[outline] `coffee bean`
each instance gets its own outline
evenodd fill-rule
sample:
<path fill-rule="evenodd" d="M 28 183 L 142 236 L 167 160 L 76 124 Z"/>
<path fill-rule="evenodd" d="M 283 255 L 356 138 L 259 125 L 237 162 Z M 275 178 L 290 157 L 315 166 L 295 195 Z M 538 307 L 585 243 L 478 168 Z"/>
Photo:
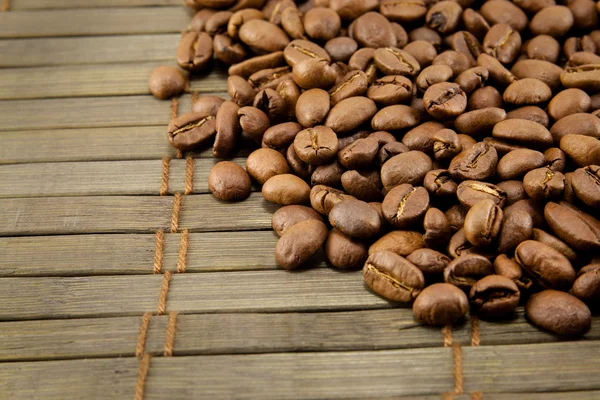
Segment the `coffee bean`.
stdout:
<path fill-rule="evenodd" d="M 295 269 L 310 259 L 321 247 L 327 238 L 328 232 L 326 225 L 321 220 L 309 219 L 295 224 L 287 229 L 278 241 L 275 250 L 275 256 L 278 265 L 288 270 Z"/>
<path fill-rule="evenodd" d="M 179 66 L 184 69 L 190 71 L 196 71 L 201 70 L 207 67 L 213 56 L 213 44 L 211 36 L 204 32 L 187 31 L 182 34 L 182 38 L 177 49 L 176 59 Z"/>
<path fill-rule="evenodd" d="M 310 41 L 297 39 L 299 40 L 294 40 L 289 43 L 284 50 L 283 55 L 288 64 L 293 67 L 293 66 L 301 61 L 308 59 L 322 59 L 328 62 L 331 62 L 331 58 L 327 52 L 320 46 Z"/>
<path fill-rule="evenodd" d="M 419 113 L 412 107 L 404 105 L 394 105 L 383 108 L 372 117 L 371 124 L 372 129 L 376 130 L 391 131 L 395 131 L 413 127 L 419 123 L 420 119 Z"/>
<path fill-rule="evenodd" d="M 451 236 L 451 227 L 447 218 L 443 212 L 436 208 L 429 208 L 425 214 L 423 222 L 423 227 L 425 231 L 423 238 L 427 245 L 431 246 L 447 244 Z"/>
<path fill-rule="evenodd" d="M 559 172 L 556 172 L 546 167 L 530 170 L 523 179 L 523 186 L 526 193 L 534 200 L 540 201 L 543 200 L 556 200 L 561 197 L 565 186 L 565 179 L 563 174 Z"/>
<path fill-rule="evenodd" d="M 496 205 L 494 201 L 490 199 L 486 199 L 477 203 L 470 208 L 465 218 L 464 227 L 465 235 L 471 244 L 478 247 L 485 247 L 490 245 L 499 235 L 502 224 L 503 213 L 501 208 Z"/>
<path fill-rule="evenodd" d="M 156 98 L 163 99 L 167 99 L 179 95 L 184 90 L 187 80 L 187 78 L 178 68 L 169 66 L 159 66 L 151 74 L 149 80 L 149 90 Z"/>
<path fill-rule="evenodd" d="M 334 188 L 322 185 L 315 185 L 310 191 L 310 202 L 312 207 L 318 212 L 323 215 L 328 215 L 333 207 L 345 200 L 354 199 L 354 197 L 346 194 L 342 191 Z"/>
<path fill-rule="evenodd" d="M 447 0 L 436 3 L 430 7 L 426 15 L 426 24 L 431 28 L 436 30 L 441 33 L 450 33 L 456 30 L 462 14 L 462 9 L 458 3 Z"/>
<path fill-rule="evenodd" d="M 251 153 L 246 160 L 246 169 L 251 177 L 260 184 L 264 184 L 267 180 L 276 175 L 288 174 L 289 168 L 285 159 L 279 151 L 267 148 L 261 148 Z"/>
<path fill-rule="evenodd" d="M 214 36 L 218 34 L 225 33 L 228 25 L 229 20 L 233 14 L 231 11 L 217 11 L 209 17 L 205 24 L 204 29 L 206 32 L 212 36 Z"/>
<path fill-rule="evenodd" d="M 282 67 L 272 68 L 263 69 L 253 73 L 248 79 L 248 82 L 255 88 L 259 90 L 264 89 L 276 89 L 279 84 L 284 81 L 292 79 L 291 68 L 287 66 Z"/>
<path fill-rule="evenodd" d="M 464 223 L 464 219 L 468 210 L 460 204 L 456 204 L 452 206 L 444 213 L 450 225 L 451 232 L 454 234 L 463 228 Z"/>
<path fill-rule="evenodd" d="M 484 257 L 490 260 L 494 258 L 497 254 L 490 248 L 486 249 L 473 246 L 466 238 L 464 229 L 461 228 L 452 236 L 449 242 L 447 250 L 449 255 L 453 258 L 457 258 L 461 256 L 474 255 L 479 255 Z"/>
<path fill-rule="evenodd" d="M 425 154 L 419 151 L 410 151 L 390 158 L 381 168 L 381 177 L 384 187 L 389 190 L 396 186 L 404 183 L 415 184 L 420 184 L 423 180 L 427 172 L 433 169 L 433 165 L 431 159 Z"/>
<path fill-rule="evenodd" d="M 499 182 L 497 186 L 498 188 L 506 193 L 506 205 L 511 205 L 515 203 L 528 197 L 524 189 L 521 181 L 517 180 L 511 180 L 507 181 Z"/>
<path fill-rule="evenodd" d="M 250 195 L 251 189 L 251 183 L 250 178 L 244 169 L 239 165 L 233 162 L 227 161 L 222 161 L 212 166 L 208 179 L 208 183 L 209 189 L 214 196 L 221 200 L 228 201 L 237 201 L 246 199 Z"/>
<path fill-rule="evenodd" d="M 168 139 L 172 146 L 181 150 L 190 150 L 204 143 L 216 134 L 216 118 L 212 115 L 207 115 L 207 113 L 187 113 L 171 121 L 167 129 Z"/>
<path fill-rule="evenodd" d="M 466 180 L 459 184 L 456 191 L 457 197 L 460 203 L 467 208 L 470 208 L 481 201 L 486 200 L 491 200 L 496 205 L 501 208 L 505 205 L 507 198 L 507 193 L 498 186 L 490 183 L 471 180 Z"/>
<path fill-rule="evenodd" d="M 498 83 L 507 86 L 517 80 L 517 77 L 514 75 L 495 58 L 487 54 L 480 54 L 477 59 L 477 65 L 483 67 L 487 69 L 489 73 L 489 77 Z M 504 1 L 502 0 L 493 0 L 496 1 Z"/>
<path fill-rule="evenodd" d="M 478 39 L 471 33 L 467 31 L 460 31 L 446 38 L 446 40 L 450 47 L 455 51 L 466 56 L 469 60 L 469 63 L 472 65 L 476 64 L 476 60 L 479 55 L 484 51 Z"/>
<path fill-rule="evenodd" d="M 253 19 L 255 20 L 246 21 L 239 30 L 239 34 L 240 40 L 251 48 L 259 52 L 274 52 L 282 50 L 288 45 L 289 39 L 285 32 L 275 25 L 267 21 L 259 19 Z"/>
<path fill-rule="evenodd" d="M 600 208 L 600 167 L 597 165 L 591 165 L 584 168 L 580 168 L 575 171 L 572 177 L 572 187 L 576 196 L 585 204 L 590 207 L 596 209 Z"/>
<path fill-rule="evenodd" d="M 459 85 L 455 83 L 442 82 L 433 85 L 428 88 L 423 97 L 426 109 L 428 113 L 437 119 L 448 119 L 457 116 L 466 110 L 467 100 L 466 95 Z"/>
<path fill-rule="evenodd" d="M 495 260 L 493 265 L 494 269 L 494 274 L 505 277 L 513 281 L 517 286 L 521 290 L 527 290 L 531 287 L 533 283 L 530 278 L 522 274 L 522 269 L 518 263 L 513 259 L 509 258 L 504 254 L 500 254 Z"/>
<path fill-rule="evenodd" d="M 468 110 L 471 111 L 490 107 L 499 108 L 503 108 L 503 103 L 502 96 L 497 89 L 492 86 L 484 86 L 484 87 L 477 89 L 469 96 L 468 103 Z"/>
<path fill-rule="evenodd" d="M 600 138 L 596 138 L 577 134 L 567 134 L 560 139 L 560 149 L 566 153 L 567 155 L 577 166 L 584 167 L 588 165 L 600 165 Z"/>
<path fill-rule="evenodd" d="M 379 187 L 367 177 L 363 176 L 360 172 L 353 170 L 344 172 L 341 176 L 341 184 L 345 192 L 363 201 L 379 201 L 383 199 L 383 196 Z"/>
<path fill-rule="evenodd" d="M 381 219 L 377 211 L 366 202 L 354 199 L 346 199 L 335 205 L 329 213 L 329 221 L 334 228 L 338 229 L 343 233 L 353 238 L 368 238 L 377 234 L 381 228 Z"/>
<path fill-rule="evenodd" d="M 527 56 L 531 59 L 543 60 L 552 63 L 556 62 L 560 53 L 560 45 L 557 40 L 550 36 L 546 35 L 538 35 L 529 40 L 525 46 Z"/>
<path fill-rule="evenodd" d="M 369 137 L 375 139 L 378 143 L 380 147 L 382 147 L 387 144 L 392 143 L 397 143 L 397 138 L 396 140 L 395 136 L 388 132 L 384 131 L 377 131 L 370 134 Z"/>
<path fill-rule="evenodd" d="M 370 255 L 364 265 L 363 272 L 366 284 L 377 294 L 389 300 L 404 303 L 412 302 L 419 294 L 425 285 L 423 273 L 414 265 L 401 256 L 389 251 L 379 251 Z"/>
<path fill-rule="evenodd" d="M 589 95 L 582 90 L 573 88 L 571 89 L 567 89 L 558 93 L 548 105 L 548 113 L 553 119 L 558 120 L 572 114 L 579 113 L 585 113 L 590 110 L 591 102 Z"/>
<path fill-rule="evenodd" d="M 507 119 L 496 124 L 493 129 L 492 134 L 497 139 L 512 141 L 522 144 L 538 147 L 549 147 L 553 142 L 552 136 L 548 130 L 538 123 L 529 120 L 511 119 Z"/>
<path fill-rule="evenodd" d="M 525 106 L 509 111 L 506 115 L 506 119 L 520 119 L 529 120 L 537 123 L 541 125 L 545 128 L 549 128 L 549 117 L 547 113 L 539 107 L 535 106 Z"/>
<path fill-rule="evenodd" d="M 533 218 L 523 210 L 519 210 L 512 213 L 507 217 L 505 216 L 502 222 L 502 227 L 498 241 L 498 251 L 502 253 L 510 253 L 522 242 L 531 238 L 533 234 Z"/>
<path fill-rule="evenodd" d="M 234 43 L 229 36 L 222 34 L 216 34 L 213 39 L 213 49 L 215 58 L 229 65 L 237 63 L 242 61 L 247 57 L 247 52 L 245 48 L 239 43 Z"/>
<path fill-rule="evenodd" d="M 312 128 L 308 128 L 299 132 L 294 139 L 294 149 L 299 158 L 306 163 L 310 165 L 322 165 L 332 160 L 336 155 L 338 148 L 338 141 L 337 136 L 333 130 L 325 126 L 317 126 Z"/>
<path fill-rule="evenodd" d="M 272 53 L 254 57 L 233 65 L 228 70 L 229 75 L 238 75 L 247 78 L 253 74 L 261 70 L 279 67 L 285 63 L 283 52 L 280 51 Z"/>
<path fill-rule="evenodd" d="M 570 294 L 554 290 L 546 290 L 532 296 L 528 301 L 525 307 L 526 317 L 535 325 L 559 335 L 570 336 L 577 336 L 585 334 L 589 331 L 591 323 L 591 313 L 588 307 L 581 301 Z"/>
<path fill-rule="evenodd" d="M 325 122 L 325 126 L 329 127 L 337 133 L 346 133 L 356 129 L 370 120 L 377 112 L 377 108 L 374 102 L 369 98 L 361 96 L 347 98 L 340 101 L 330 110 Z"/>
<path fill-rule="evenodd" d="M 516 308 L 520 299 L 520 291 L 516 284 L 510 279 L 506 277 L 498 275 L 489 275 L 476 282 L 472 287 L 470 291 L 470 303 L 473 310 L 482 317 L 500 317 L 512 313 Z"/>
<path fill-rule="evenodd" d="M 317 41 L 326 41 L 335 37 L 340 29 L 341 25 L 341 21 L 340 17 L 336 12 L 336 11 L 329 8 L 319 7 L 315 7 L 308 11 L 304 16 L 303 22 L 304 24 L 304 28 L 308 36 Z"/>
<path fill-rule="evenodd" d="M 511 2 L 510 3 L 499 0 L 492 0 L 484 3 L 479 11 L 488 22 L 491 25 L 502 23 L 507 24 L 513 29 L 519 32 L 523 30 L 528 25 L 528 19 L 525 13 L 521 9 Z"/>
<path fill-rule="evenodd" d="M 480 142 L 469 149 L 463 151 L 451 160 L 448 170 L 451 176 L 456 179 L 465 180 L 484 180 L 492 175 L 496 167 L 498 160 L 497 152 L 494 148 L 485 143 Z"/>
<path fill-rule="evenodd" d="M 402 184 L 393 188 L 385 197 L 382 204 L 382 210 L 386 221 L 395 227 L 402 229 L 416 225 L 420 219 L 422 219 L 429 206 L 429 196 L 427 191 L 422 187 L 414 187 L 409 184 Z"/>
<path fill-rule="evenodd" d="M 398 75 L 390 75 L 376 80 L 367 90 L 367 97 L 379 104 L 385 106 L 408 102 L 413 96 L 413 86 L 411 81 L 406 77 Z"/>
<path fill-rule="evenodd" d="M 436 170 L 432 170 L 427 172 L 424 178 L 423 186 L 427 189 L 430 194 L 436 197 L 444 198 L 451 197 L 456 195 L 457 189 L 457 184 L 451 179 L 447 170 L 438 169 Z"/>
<path fill-rule="evenodd" d="M 424 248 L 424 244 L 422 236 L 420 233 L 412 231 L 392 231 L 384 235 L 369 247 L 369 255 L 379 251 L 388 250 L 405 257 L 418 249 Z"/>
<path fill-rule="evenodd" d="M 565 35 L 571 28 L 574 22 L 572 13 L 566 6 L 549 6 L 537 12 L 531 20 L 529 27 L 533 35 L 549 35 L 555 37 L 559 37 Z"/>
<path fill-rule="evenodd" d="M 568 290 L 575 279 L 575 272 L 570 262 L 564 255 L 545 244 L 531 240 L 527 240 L 518 245 L 515 251 L 515 259 L 526 272 L 544 288 L 563 290 Z"/>
<path fill-rule="evenodd" d="M 238 111 L 239 120 L 240 126 L 244 132 L 258 143 L 261 143 L 265 132 L 270 126 L 270 122 L 268 116 L 261 110 L 255 107 L 241 107 Z"/>
<path fill-rule="evenodd" d="M 503 98 L 506 103 L 522 106 L 523 105 L 533 105 L 547 102 L 552 96 L 552 91 L 549 86 L 540 80 L 532 78 L 524 78 L 510 84 L 506 89 L 504 93 Z"/>
<path fill-rule="evenodd" d="M 581 268 L 573 285 L 572 290 L 573 295 L 583 301 L 593 303 L 600 300 L 600 264 L 590 264 Z"/>
<path fill-rule="evenodd" d="M 241 132 L 238 115 L 239 108 L 233 101 L 226 101 L 220 107 L 215 119 L 216 131 L 215 141 L 213 147 L 213 155 L 216 157 L 223 158 L 231 154 L 237 143 L 238 137 Z"/>
<path fill-rule="evenodd" d="M 234 12 L 229 19 L 227 26 L 227 33 L 229 37 L 235 40 L 239 40 L 239 30 L 244 23 L 251 20 L 256 19 L 265 19 L 265 15 L 259 10 L 248 8 L 249 9 L 244 9 Z M 209 9 L 203 9 L 198 13 L 204 11 Z"/>
<path fill-rule="evenodd" d="M 498 59 L 500 62 L 505 64 L 512 63 L 518 55 L 521 48 L 521 37 L 518 31 L 515 30 L 507 24 L 499 23 L 500 24 L 493 25 L 487 33 L 483 41 L 483 48 L 484 52 Z"/>
<path fill-rule="evenodd" d="M 397 42 L 394 32 L 389 21 L 382 15 L 376 12 L 368 12 L 357 18 L 354 22 L 351 31 L 355 39 L 361 47 L 382 48 L 393 46 L 395 46 Z"/>
<path fill-rule="evenodd" d="M 314 88 L 306 91 L 300 95 L 296 104 L 296 113 L 298 121 L 304 128 L 313 127 L 320 124 L 324 120 L 330 109 L 330 98 L 328 93 L 322 89 Z"/>
<path fill-rule="evenodd" d="M 294 175 L 290 174 L 280 174 L 278 175 L 274 175 L 265 182 L 262 188 L 262 194 L 265 199 L 275 203 L 283 205 L 302 204 L 309 204 L 310 188 L 306 182 Z"/>
<path fill-rule="evenodd" d="M 424 288 L 414 302 L 413 307 L 413 313 L 416 320 L 429 325 L 443 325 L 452 324 L 466 315 L 469 306 L 467 297 L 464 292 L 452 284 L 444 283 L 436 283 Z"/>
<path fill-rule="evenodd" d="M 447 256 L 437 251 L 426 248 L 422 248 L 414 251 L 406 257 L 407 260 L 419 268 L 425 276 L 431 276 L 440 275 L 446 267 L 451 261 Z"/>
<path fill-rule="evenodd" d="M 193 31 L 200 32 L 204 31 L 204 27 L 206 22 L 216 11 L 212 9 L 207 8 L 203 8 L 194 15 L 189 25 L 189 29 Z"/>
<path fill-rule="evenodd" d="M 555 144 L 559 143 L 562 137 L 572 132 L 577 132 L 578 135 L 582 135 L 600 138 L 600 119 L 591 114 L 583 113 L 575 113 L 564 117 L 555 122 L 550 131 L 554 139 Z"/>
<path fill-rule="evenodd" d="M 317 220 L 322 221 L 322 217 L 316 211 L 309 207 L 300 205 L 289 205 L 280 208 L 272 215 L 272 227 L 279 237 L 283 235 L 287 229 L 296 224 L 308 220 Z"/>
<path fill-rule="evenodd" d="M 560 76 L 563 71 L 562 68 L 550 62 L 542 60 L 520 60 L 514 64 L 510 72 L 519 79 L 534 78 L 546 84 L 554 92 L 561 90 Z M 536 87 L 541 88 L 545 91 L 547 90 L 537 82 L 535 82 Z"/>
<path fill-rule="evenodd" d="M 436 160 L 450 160 L 459 153 L 462 149 L 458 136 L 455 131 L 448 129 L 443 129 L 436 132 L 432 137 L 433 141 L 433 150 L 434 156 Z"/>
<path fill-rule="evenodd" d="M 326 60 L 319 58 L 307 58 L 295 64 L 293 68 L 293 80 L 298 86 L 304 89 L 318 88 L 327 89 L 334 85 L 336 78 L 336 74 L 335 70 Z"/>
<path fill-rule="evenodd" d="M 496 172 L 499 178 L 505 180 L 509 180 L 519 178 L 523 176 L 528 172 L 534 169 L 539 168 L 546 164 L 546 160 L 543 154 L 537 151 L 529 149 L 518 149 L 510 152 L 500 159 L 497 165 Z"/>
<path fill-rule="evenodd" d="M 330 55 L 333 61 L 339 62 L 343 62 L 347 63 L 352 55 L 357 51 L 358 47 L 358 43 L 354 39 L 347 37 L 336 37 L 338 38 L 333 38 L 327 41 L 324 48 Z"/>
<path fill-rule="evenodd" d="M 292 122 L 287 122 L 271 126 L 265 132 L 262 141 L 262 147 L 269 147 L 278 150 L 285 150 L 288 146 L 294 142 L 296 135 L 303 129 L 298 123 Z"/>
<path fill-rule="evenodd" d="M 330 186 L 332 187 L 341 188 L 341 179 L 342 175 L 346 170 L 338 161 L 334 161 L 333 163 L 320 166 L 315 168 L 311 175 L 311 186 L 320 185 Z"/>
<path fill-rule="evenodd" d="M 487 81 L 489 77 L 489 73 L 487 69 L 479 66 L 467 69 L 456 77 L 455 81 L 461 88 L 465 93 L 469 94 L 480 88 L 484 86 Z"/>
<path fill-rule="evenodd" d="M 491 262 L 486 258 L 479 255 L 472 254 L 470 255 L 462 255 L 452 260 L 448 265 L 444 271 L 444 279 L 446 283 L 450 283 L 466 291 L 470 290 L 473 285 L 480 279 L 493 273 L 493 268 Z"/>
<path fill-rule="evenodd" d="M 352 143 L 339 151 L 338 156 L 339 162 L 345 167 L 349 169 L 356 169 L 367 168 L 373 161 L 379 150 L 378 142 L 372 138 L 363 138 L 365 139 L 360 139 Z"/>
<path fill-rule="evenodd" d="M 431 85 L 438 83 L 444 82 L 448 82 L 453 76 L 453 72 L 451 68 L 446 65 L 440 64 L 438 65 L 433 65 L 429 66 L 421 71 L 417 78 L 416 83 L 418 88 L 424 93 Z"/>
<path fill-rule="evenodd" d="M 218 110 L 222 104 L 225 100 L 220 97 L 216 96 L 201 96 L 197 101 L 193 103 L 192 108 L 192 112 L 201 114 L 208 115 L 216 116 Z"/>
<path fill-rule="evenodd" d="M 227 81 L 227 85 L 228 93 L 232 99 L 238 106 L 243 107 L 252 104 L 253 101 L 256 94 L 256 91 L 248 81 L 243 78 L 239 76 L 230 76 Z"/>
<path fill-rule="evenodd" d="M 363 71 L 351 71 L 344 76 L 341 82 L 337 84 L 328 92 L 331 100 L 331 104 L 334 105 L 345 99 L 357 96 L 362 96 L 367 91 L 368 85 L 368 77 Z"/>
<path fill-rule="evenodd" d="M 354 239 L 346 235 L 337 229 L 333 228 L 329 233 L 324 246 L 324 252 L 327 259 L 332 265 L 338 268 L 343 269 L 357 268 L 363 266 L 368 256 L 368 248 L 366 244 L 360 240 Z"/>
<path fill-rule="evenodd" d="M 511 205 L 503 209 L 504 214 L 507 218 L 511 213 L 521 210 L 525 211 L 532 217 L 533 221 L 534 227 L 543 227 L 545 223 L 543 205 L 536 202 L 531 199 L 524 199 L 518 201 Z"/>
<path fill-rule="evenodd" d="M 391 21 L 406 22 L 411 22 L 416 21 L 424 17 L 427 11 L 426 3 L 422 0 L 382 0 L 380 8 L 381 12 L 385 17 Z"/>
<path fill-rule="evenodd" d="M 418 41 L 413 41 L 404 46 L 403 50 L 413 56 L 418 63 L 421 68 L 424 68 L 431 65 L 431 64 L 437 55 L 437 52 L 434 46 L 430 43 L 426 41 L 422 40 L 416 40 Z"/>
<path fill-rule="evenodd" d="M 564 255 L 567 259 L 573 263 L 577 261 L 578 257 L 576 252 L 564 242 L 556 237 L 540 229 L 534 228 L 533 230 L 532 239 L 539 242 L 543 243 L 551 247 Z"/>
<path fill-rule="evenodd" d="M 574 67 L 567 67 L 561 74 L 560 78 L 561 82 L 565 88 L 576 88 L 588 91 L 597 91 L 600 87 L 600 66 L 596 64 L 585 65 Z"/>
<path fill-rule="evenodd" d="M 305 39 L 305 31 L 302 19 L 302 15 L 298 9 L 294 7 L 287 7 L 281 14 L 281 25 L 284 30 L 291 38 L 296 39 Z"/>

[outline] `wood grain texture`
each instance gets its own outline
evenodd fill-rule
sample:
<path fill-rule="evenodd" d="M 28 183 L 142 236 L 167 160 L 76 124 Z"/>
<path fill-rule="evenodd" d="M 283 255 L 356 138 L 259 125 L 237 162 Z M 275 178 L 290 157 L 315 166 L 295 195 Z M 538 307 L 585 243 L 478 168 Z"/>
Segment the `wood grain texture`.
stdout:
<path fill-rule="evenodd" d="M 6 237 L 0 238 L 0 276 L 7 277 L 40 276 L 72 276 L 134 274 L 153 274 L 156 239 L 154 234 L 90 234 L 84 235 Z M 247 270 L 270 270 L 279 269 L 273 255 L 277 237 L 272 231 L 252 231 L 248 232 L 225 232 L 193 233 L 189 235 L 186 272 L 236 271 Z M 166 233 L 164 241 L 162 270 L 176 272 L 181 237 L 179 233 L 172 234 Z M 313 260 L 313 267 L 325 267 L 325 262 L 320 258 Z"/>
<path fill-rule="evenodd" d="M 600 378 L 597 373 L 600 369 L 600 341 L 575 341 L 567 342 L 502 346 L 491 346 L 463 347 L 463 368 L 465 391 L 500 392 L 523 392 L 532 391 L 541 392 L 587 390 L 600 390 Z"/>
<path fill-rule="evenodd" d="M 118 7 L 151 6 L 181 6 L 182 0 L 62 0 L 58 1 L 54 0 L 11 0 L 11 10 L 32 10 L 65 8 L 63 9 L 84 8 Z"/>
<path fill-rule="evenodd" d="M 378 351 L 374 352 L 292 353 L 253 355 L 198 356 L 154 359 L 146 386 L 146 399 L 182 399 L 186 398 L 205 399 L 223 399 L 228 398 L 249 399 L 253 398 L 268 399 L 284 399 L 363 398 L 383 396 L 439 394 L 453 389 L 451 350 L 447 348 Z"/>
<path fill-rule="evenodd" d="M 0 117 L 3 121 L 0 131 L 11 131 L 37 129 L 119 127 L 132 126 L 139 127 L 156 125 L 167 126 L 171 118 L 170 102 L 159 100 L 149 96 L 95 97 L 54 99 L 18 100 L 6 100 L 0 101 Z M 180 98 L 179 108 L 182 113 L 191 110 L 191 95 L 185 95 Z M 216 95 L 227 96 L 227 93 L 216 93 Z M 66 114 L 70 118 L 64 118 Z"/>
<path fill-rule="evenodd" d="M 37 399 L 76 400 L 87 399 L 96 400 L 133 398 L 134 391 L 137 378 L 139 361 L 135 358 L 118 358 L 114 359 L 101 359 L 37 362 L 11 363 L 0 363 L 0 392 L 3 398 L 14 400 Z"/>
<path fill-rule="evenodd" d="M 164 34 L 115 36 L 56 38 L 12 39 L 0 40 L 0 67 L 28 67 L 39 66 L 43 67 L 59 65 L 73 65 L 117 63 L 136 63 L 152 61 L 165 61 L 172 62 L 180 39 L 180 33 Z M 62 2 L 53 1 L 56 5 Z"/>
<path fill-rule="evenodd" d="M 25 99 L 94 96 L 112 96 L 150 94 L 148 87 L 148 79 L 152 71 L 160 65 L 175 65 L 174 63 L 156 62 L 148 62 L 132 64 L 100 64 L 76 66 L 43 67 L 35 68 L 12 68 L 3 70 L 0 76 L 0 99 Z M 226 83 L 227 72 L 219 68 L 215 68 L 211 73 L 193 78 L 191 85 L 192 90 L 203 92 L 222 92 L 227 90 Z"/>
<path fill-rule="evenodd" d="M 318 268 L 293 274 L 283 270 L 192 274 L 174 274 L 168 291 L 167 310 L 185 313 L 246 312 L 265 312 L 374 309 L 391 307 L 388 302 L 374 295 L 365 289 L 361 271 L 344 273 L 322 268 Z M 140 315 L 144 312 L 152 312 L 157 310 L 159 290 L 163 279 L 162 275 L 145 276 L 124 276 L 61 278 L 0 278 L 0 296 L 3 306 L 0 312 L 0 320 L 20 320 L 33 319 Z"/>
<path fill-rule="evenodd" d="M 15 11 L 0 13 L 0 38 L 78 36 L 168 33 L 180 32 L 186 28 L 191 18 L 191 13 L 183 7 L 141 8 L 99 8 L 94 10 L 78 9 L 39 10 Z"/>

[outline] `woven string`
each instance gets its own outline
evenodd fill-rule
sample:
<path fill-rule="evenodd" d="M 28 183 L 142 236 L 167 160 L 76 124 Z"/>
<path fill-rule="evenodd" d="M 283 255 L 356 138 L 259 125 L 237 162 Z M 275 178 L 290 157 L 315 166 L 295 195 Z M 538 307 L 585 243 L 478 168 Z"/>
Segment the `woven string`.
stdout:
<path fill-rule="evenodd" d="M 442 328 L 442 332 L 444 341 L 444 347 L 448 347 L 452 345 L 453 341 L 452 332 L 452 327 L 451 325 L 447 325 Z"/>
<path fill-rule="evenodd" d="M 179 217 L 181 206 L 182 194 L 177 192 L 174 196 L 173 207 L 173 211 L 172 215 L 170 232 L 172 233 L 176 233 L 178 229 Z"/>
<path fill-rule="evenodd" d="M 165 272 L 163 280 L 159 297 L 159 301 L 157 313 L 159 315 L 164 315 L 166 310 L 166 305 L 168 292 L 172 275 L 170 271 Z"/>
<path fill-rule="evenodd" d="M 183 230 L 182 232 L 178 256 L 177 271 L 179 273 L 185 273 L 187 265 L 187 256 L 189 241 L 189 230 Z"/>
<path fill-rule="evenodd" d="M 9 11 L 10 7 L 10 0 L 3 0 L 1 9 L 3 13 L 4 12 Z"/>
<path fill-rule="evenodd" d="M 164 350 L 164 356 L 172 356 L 173 354 L 174 342 L 175 338 L 176 328 L 177 317 L 178 313 L 176 312 L 169 312 L 169 319 L 167 327 L 167 333 L 166 331 Z"/>
<path fill-rule="evenodd" d="M 161 184 L 160 193 L 159 191 L 160 196 L 164 196 L 168 194 L 169 173 L 169 169 L 170 159 L 167 157 L 163 157 L 162 162 L 162 173 Z"/>
<path fill-rule="evenodd" d="M 147 335 L 148 330 L 151 317 L 151 312 L 146 312 L 143 316 L 139 331 L 137 344 L 136 347 L 136 357 L 141 357 L 144 353 L 145 346 Z"/>
<path fill-rule="evenodd" d="M 479 319 L 475 316 L 471 316 L 471 345 L 474 346 L 479 346 L 480 342 Z"/>
<path fill-rule="evenodd" d="M 143 400 L 144 396 L 144 391 L 145 383 L 150 363 L 151 358 L 149 354 L 145 354 L 140 361 L 134 397 L 134 400 Z"/>
<path fill-rule="evenodd" d="M 472 392 L 471 395 L 471 400 L 482 400 L 483 398 L 483 393 L 481 392 Z"/>
<path fill-rule="evenodd" d="M 459 344 L 452 344 L 452 350 L 454 365 L 453 371 L 454 375 L 455 388 L 454 390 L 455 394 L 463 394 L 463 382 L 462 359 L 462 350 Z"/>
<path fill-rule="evenodd" d="M 155 251 L 153 271 L 154 274 L 158 274 L 161 272 L 163 259 L 164 245 L 164 231 L 160 230 L 156 232 L 156 238 Z"/>
<path fill-rule="evenodd" d="M 184 195 L 188 195 L 192 194 L 193 190 L 194 165 L 194 160 L 191 156 L 187 156 L 189 157 L 186 157 L 186 167 L 185 186 L 185 190 Z"/>

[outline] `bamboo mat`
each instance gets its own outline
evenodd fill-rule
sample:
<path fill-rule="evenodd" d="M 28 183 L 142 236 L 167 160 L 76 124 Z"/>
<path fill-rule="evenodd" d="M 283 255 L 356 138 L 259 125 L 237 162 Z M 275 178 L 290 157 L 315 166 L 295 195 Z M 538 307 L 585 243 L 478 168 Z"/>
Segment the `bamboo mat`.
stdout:
<path fill-rule="evenodd" d="M 0 399 L 231 399 L 415 398 L 432 399 L 600 399 L 600 318 L 594 317 L 593 328 L 581 341 L 563 341 L 528 324 L 521 308 L 512 319 L 494 323 L 469 318 L 451 329 L 426 327 L 414 322 L 410 308 L 396 308 L 365 290 L 360 272 L 334 272 L 317 256 L 309 269 L 291 273 L 277 269 L 272 252 L 277 238 L 270 230 L 270 215 L 276 208 L 255 192 L 244 204 L 221 204 L 208 193 L 206 178 L 214 161 L 206 151 L 187 154 L 181 160 L 164 137 L 174 105 L 179 114 L 191 108 L 191 94 L 184 94 L 175 105 L 149 96 L 146 77 L 157 65 L 172 64 L 180 32 L 191 17 L 178 0 L 11 0 L 7 11 L 0 14 L 0 337 Z M 220 68 L 191 82 L 191 91 L 224 95 L 226 71 Z M 243 165 L 244 152 L 233 160 Z"/>

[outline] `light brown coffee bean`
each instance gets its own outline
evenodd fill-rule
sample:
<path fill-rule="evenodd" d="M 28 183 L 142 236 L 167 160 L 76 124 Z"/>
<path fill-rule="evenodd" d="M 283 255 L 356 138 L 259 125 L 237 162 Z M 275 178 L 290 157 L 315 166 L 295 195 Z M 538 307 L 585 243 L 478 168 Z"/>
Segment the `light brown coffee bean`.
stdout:
<path fill-rule="evenodd" d="M 281 153 L 275 150 L 267 148 L 262 148 L 256 150 L 249 155 L 246 161 L 246 169 L 251 177 L 260 184 L 264 184 L 267 180 L 276 175 L 287 174 L 289 171 L 289 167 L 285 159 Z"/>
<path fill-rule="evenodd" d="M 368 247 L 363 241 L 351 238 L 340 231 L 334 228 L 329 233 L 323 249 L 327 259 L 331 264 L 337 268 L 344 269 L 358 268 L 363 266 L 368 256 Z"/>
<path fill-rule="evenodd" d="M 363 271 L 365 282 L 374 292 L 383 297 L 390 300 L 403 303 L 412 302 L 419 294 L 425 285 L 423 273 L 414 265 L 401 256 L 389 251 L 380 251 L 370 255 L 364 265 Z"/>
<path fill-rule="evenodd" d="M 444 283 L 435 283 L 423 289 L 413 304 L 413 312 L 415 319 L 428 325 L 442 325 L 453 324 L 459 319 L 465 316 L 468 310 L 469 306 L 467 297 L 464 292 L 452 284 Z"/>
<path fill-rule="evenodd" d="M 306 182 L 294 175 L 290 174 L 281 174 L 279 175 L 274 175 L 265 182 L 262 188 L 262 193 L 264 198 L 272 202 L 283 205 L 302 204 L 308 204 L 310 200 L 310 188 Z"/>
<path fill-rule="evenodd" d="M 321 221 L 314 219 L 310 219 L 298 223 L 288 228 L 278 241 L 275 250 L 275 256 L 277 264 L 287 270 L 295 269 L 310 259 L 321 247 L 327 238 L 328 232 L 326 225 Z"/>
<path fill-rule="evenodd" d="M 334 228 L 338 229 L 343 233 L 353 238 L 369 238 L 377 234 L 381 228 L 381 219 L 377 210 L 364 201 L 353 199 L 346 199 L 335 205 L 329 213 L 329 222 Z"/>
<path fill-rule="evenodd" d="M 589 331 L 591 324 L 591 313 L 588 307 L 580 300 L 570 294 L 554 290 L 546 290 L 535 294 L 529 299 L 525 307 L 526 317 L 535 325 L 559 335 L 570 336 L 577 336 L 585 334 Z"/>
<path fill-rule="evenodd" d="M 287 229 L 300 222 L 308 220 L 316 220 L 323 221 L 321 216 L 316 211 L 309 207 L 300 205 L 289 205 L 280 208 L 272 215 L 272 227 L 278 236 L 282 236 Z"/>

